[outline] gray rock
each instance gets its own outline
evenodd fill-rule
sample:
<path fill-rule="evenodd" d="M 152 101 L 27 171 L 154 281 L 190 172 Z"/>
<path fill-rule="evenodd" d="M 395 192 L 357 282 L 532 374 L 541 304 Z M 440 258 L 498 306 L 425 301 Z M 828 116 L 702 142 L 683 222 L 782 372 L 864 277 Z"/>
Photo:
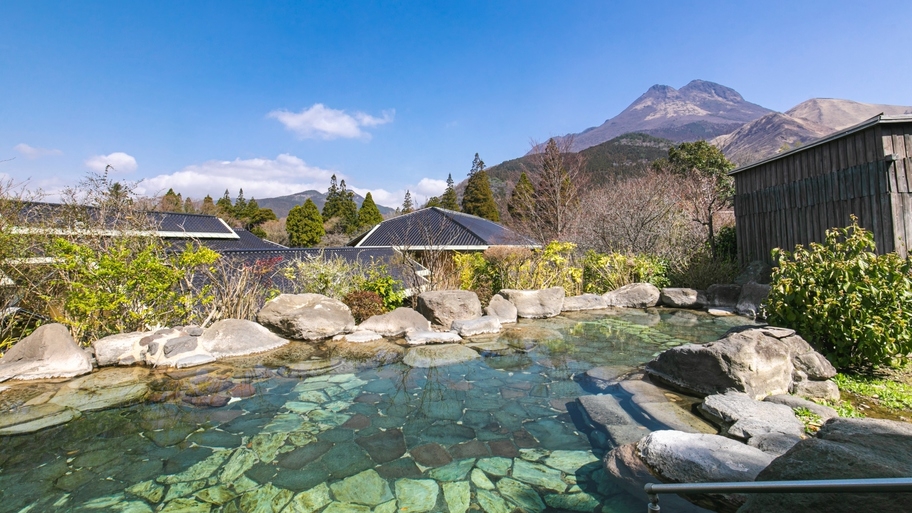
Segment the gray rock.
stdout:
<path fill-rule="evenodd" d="M 80 376 L 92 371 L 91 357 L 78 346 L 65 326 L 61 324 L 48 324 L 38 328 L 30 335 L 19 341 L 0 358 L 0 383 L 10 379 L 25 380 Z"/>
<path fill-rule="evenodd" d="M 603 296 L 598 294 L 582 294 L 584 295 L 574 296 L 564 298 L 562 307 L 562 311 L 566 312 L 571 311 L 578 311 L 600 309 L 604 309 L 608 306 Z"/>
<path fill-rule="evenodd" d="M 799 436 L 780 433 L 767 433 L 751 437 L 747 444 L 776 457 L 780 456 L 785 453 L 803 439 Z"/>
<path fill-rule="evenodd" d="M 83 411 L 102 410 L 117 406 L 122 406 L 141 402 L 149 392 L 147 382 L 150 376 L 149 370 L 142 368 L 117 368 L 105 369 L 70 381 L 61 386 L 50 402 L 65 407 L 69 407 Z"/>
<path fill-rule="evenodd" d="M 484 314 L 495 317 L 503 324 L 517 322 L 517 309 L 515 305 L 499 294 L 495 294 L 490 300 L 488 305 L 484 310 Z"/>
<path fill-rule="evenodd" d="M 650 419 L 663 425 L 665 429 L 669 429 L 687 432 L 716 434 L 717 430 L 714 426 L 692 412 L 688 402 L 683 400 L 680 396 L 644 380 L 626 380 L 619 384 L 620 388 L 631 395 L 630 401 Z"/>
<path fill-rule="evenodd" d="M 625 366 L 602 366 L 588 370 L 582 375 L 581 380 L 584 385 L 602 391 L 607 390 L 621 381 L 626 374 L 630 373 L 630 368 Z"/>
<path fill-rule="evenodd" d="M 773 460 L 772 456 L 758 449 L 722 436 L 707 434 L 695 434 L 669 430 L 652 432 L 637 443 L 639 454 L 644 463 L 665 482 L 691 483 L 696 482 L 723 482 L 752 481 Z M 697 504 L 718 511 L 733 511 L 744 502 L 745 496 L 731 495 L 696 495 L 688 498 Z"/>
<path fill-rule="evenodd" d="M 759 284 L 754 282 L 748 282 L 741 287 L 740 294 L 735 307 L 735 312 L 740 315 L 744 315 L 753 318 L 760 316 L 761 312 L 761 306 L 766 300 L 769 295 L 771 289 L 770 285 Z"/>
<path fill-rule="evenodd" d="M 786 341 L 792 342 L 793 363 L 797 371 L 801 371 L 810 380 L 821 381 L 833 378 L 837 373 L 835 367 L 822 355 L 816 351 L 800 337 L 787 337 Z"/>
<path fill-rule="evenodd" d="M 731 330 L 723 339 L 704 345 L 688 344 L 666 350 L 646 365 L 646 371 L 653 377 L 691 394 L 702 396 L 723 393 L 730 390 L 744 392 L 756 400 L 767 396 L 787 393 L 791 389 L 797 356 L 803 356 L 805 360 L 818 359 L 808 357 L 806 351 L 814 352 L 809 345 L 791 331 L 765 327 L 742 327 Z"/>
<path fill-rule="evenodd" d="M 792 394 L 808 399 L 817 400 L 824 400 L 834 402 L 839 400 L 841 396 L 838 386 L 832 381 L 827 380 L 825 381 L 802 381 L 794 382 L 790 390 Z"/>
<path fill-rule="evenodd" d="M 418 331 L 408 333 L 405 338 L 406 342 L 410 345 L 441 344 L 457 344 L 462 342 L 462 338 L 456 333 L 448 331 L 444 332 L 428 331 Z"/>
<path fill-rule="evenodd" d="M 562 287 L 553 287 L 548 289 L 538 290 L 526 290 L 504 289 L 500 291 L 501 295 L 516 306 L 518 317 L 525 318 L 546 318 L 553 317 L 561 313 L 563 303 L 566 292 Z"/>
<path fill-rule="evenodd" d="M 482 316 L 482 311 L 480 302 L 475 292 L 462 290 L 445 290 L 443 291 L 430 291 L 419 294 L 418 299 L 418 312 L 433 324 L 441 326 L 445 329 L 450 329 L 452 321 L 457 320 L 473 319 Z"/>
<path fill-rule="evenodd" d="M 4 412 L 0 417 L 0 436 L 28 433 L 66 423 L 81 416 L 81 412 L 73 408 L 69 408 L 53 403 L 47 403 L 33 406 L 23 406 Z"/>
<path fill-rule="evenodd" d="M 496 317 L 490 316 L 483 316 L 476 319 L 462 320 L 453 321 L 451 325 L 451 330 L 455 331 L 462 337 L 469 337 L 484 334 L 497 333 L 501 331 L 501 323 Z"/>
<path fill-rule="evenodd" d="M 714 284 L 709 287 L 706 292 L 709 307 L 717 307 L 734 309 L 737 305 L 741 292 L 741 286 L 734 284 Z"/>
<path fill-rule="evenodd" d="M 734 280 L 734 284 L 743 285 L 751 281 L 761 284 L 769 284 L 771 281 L 772 267 L 762 261 L 752 261 L 747 266 Z"/>
<path fill-rule="evenodd" d="M 793 395 L 783 394 L 766 397 L 763 401 L 786 405 L 793 409 L 798 408 L 804 408 L 821 417 L 822 422 L 838 416 L 837 411 L 830 407 L 818 404 L 803 398 Z"/>
<path fill-rule="evenodd" d="M 662 305 L 675 308 L 703 309 L 706 305 L 706 298 L 704 293 L 695 289 L 685 288 L 662 288 L 660 296 L 660 301 Z"/>
<path fill-rule="evenodd" d="M 650 469 L 640 458 L 636 443 L 631 443 L 613 448 L 604 456 L 603 465 L 610 480 L 619 485 L 632 496 L 645 499 L 644 485 L 648 483 L 659 484 L 665 482 L 653 475 Z M 697 506 L 689 502 L 681 496 L 670 494 L 663 494 L 660 498 L 662 510 L 684 513 L 706 513 L 710 511 Z"/>
<path fill-rule="evenodd" d="M 413 347 L 405 355 L 403 362 L 411 367 L 422 368 L 430 368 L 450 365 L 464 362 L 480 358 L 479 354 L 475 351 L 462 345 L 456 344 L 445 344 L 443 345 L 429 345 Z"/>
<path fill-rule="evenodd" d="M 166 342 L 162 348 L 164 356 L 169 358 L 176 355 L 192 351 L 197 348 L 198 343 L 197 341 L 197 337 L 189 336 L 184 336 L 171 339 Z"/>
<path fill-rule="evenodd" d="M 343 341 L 358 344 L 377 341 L 383 339 L 383 336 L 373 331 L 361 329 L 359 328 L 354 332 L 342 335 L 337 335 L 333 337 L 333 341 Z"/>
<path fill-rule="evenodd" d="M 134 346 L 138 346 L 139 340 L 150 334 L 147 332 L 132 332 L 113 335 L 97 340 L 92 343 L 95 358 L 98 366 L 121 365 L 127 365 L 135 363 L 136 359 L 133 352 Z"/>
<path fill-rule="evenodd" d="M 202 349 L 217 358 L 248 355 L 273 349 L 289 344 L 288 340 L 277 336 L 264 327 L 251 321 L 235 319 L 225 319 L 212 324 L 198 339 Z"/>
<path fill-rule="evenodd" d="M 348 333 L 354 331 L 355 323 L 349 307 L 340 301 L 318 294 L 282 294 L 268 302 L 257 314 L 257 321 L 283 337 L 298 340 L 319 340 L 329 338 L 340 333 Z"/>
<path fill-rule="evenodd" d="M 646 308 L 656 306 L 659 302 L 661 295 L 660 290 L 652 284 L 646 283 L 633 283 L 622 287 L 614 291 L 603 294 L 608 306 L 612 306 L 630 308 Z"/>
<path fill-rule="evenodd" d="M 359 330 L 367 330 L 375 332 L 385 337 L 400 337 L 404 335 L 409 331 L 426 331 L 430 330 L 430 322 L 421 314 L 411 308 L 401 307 L 387 313 L 371 317 L 363 322 L 358 326 Z"/>
<path fill-rule="evenodd" d="M 801 437 L 804 430 L 803 424 L 794 414 L 793 409 L 785 405 L 762 401 L 756 401 L 746 394 L 738 392 L 727 392 L 729 393 L 707 396 L 699 408 L 701 413 L 713 422 L 720 426 L 722 433 L 739 440 L 746 441 L 753 437 L 770 433 L 780 433 L 797 437 Z"/>
<path fill-rule="evenodd" d="M 708 307 L 706 312 L 715 317 L 725 317 L 734 316 L 735 314 L 734 308 L 724 307 Z"/>
<path fill-rule="evenodd" d="M 825 479 L 895 478 L 912 476 L 912 423 L 873 419 L 832 418 L 821 428 L 816 437 L 799 442 L 785 454 L 776 459 L 757 476 L 757 481 L 786 480 Z M 862 511 L 908 511 L 910 497 L 908 493 L 885 492 L 876 493 L 755 494 L 751 496 L 739 512 L 754 513 L 775 511 L 785 513 L 815 511 L 854 513 Z"/>

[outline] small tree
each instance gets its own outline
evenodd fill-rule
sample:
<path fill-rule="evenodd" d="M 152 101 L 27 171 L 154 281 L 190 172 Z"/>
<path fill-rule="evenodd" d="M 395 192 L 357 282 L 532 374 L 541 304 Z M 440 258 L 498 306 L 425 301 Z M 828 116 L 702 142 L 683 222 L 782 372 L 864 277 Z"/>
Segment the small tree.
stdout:
<path fill-rule="evenodd" d="M 534 218 L 534 197 L 535 191 L 532 182 L 530 181 L 526 172 L 522 172 L 511 194 L 508 204 L 508 209 L 514 226 L 524 230 Z"/>
<path fill-rule="evenodd" d="M 538 174 L 534 197 L 533 222 L 534 232 L 540 241 L 545 242 L 553 240 L 566 240 L 577 213 L 580 199 L 580 191 L 584 189 L 582 172 L 584 164 L 582 155 L 570 151 L 573 142 L 571 138 L 566 138 L 559 144 L 552 138 L 547 143 L 544 152 L 536 154 L 538 159 L 536 163 Z"/>
<path fill-rule="evenodd" d="M 451 174 L 448 174 L 446 190 L 440 198 L 440 207 L 446 209 L 454 211 L 459 211 L 460 209 L 457 193 L 456 193 L 453 180 Z"/>
<path fill-rule="evenodd" d="M 487 219 L 496 222 L 500 221 L 499 211 L 493 197 L 488 176 L 485 170 L 485 165 L 476 152 L 464 194 L 462 204 L 462 211 L 466 213 Z"/>
<path fill-rule="evenodd" d="M 405 194 L 401 210 L 401 214 L 406 214 L 410 213 L 414 211 L 414 207 L 410 192 L 408 189 Z"/>
<path fill-rule="evenodd" d="M 658 170 L 670 171 L 682 177 L 681 192 L 685 209 L 693 221 L 706 228 L 706 236 L 713 258 L 717 258 L 717 254 L 713 221 L 716 213 L 730 206 L 734 192 L 733 179 L 727 174 L 735 167 L 718 148 L 711 145 L 704 140 L 670 147 L 667 160 L 657 161 L 654 165 Z"/>
<path fill-rule="evenodd" d="M 286 220 L 286 231 L 288 235 L 289 245 L 293 247 L 308 247 L 317 246 L 325 233 L 323 225 L 323 219 L 318 209 L 312 200 L 308 198 L 303 205 L 296 206 L 291 209 Z"/>
<path fill-rule="evenodd" d="M 377 206 L 372 197 L 372 195 L 369 191 L 366 195 L 358 212 L 358 219 L 361 229 L 369 228 L 382 222 L 383 218 Z"/>
<path fill-rule="evenodd" d="M 218 215 L 218 208 L 213 201 L 213 199 L 209 194 L 202 200 L 202 204 L 200 209 L 200 213 L 208 215 Z"/>
<path fill-rule="evenodd" d="M 175 193 L 173 189 L 169 188 L 169 189 L 159 202 L 158 210 L 164 212 L 181 212 L 183 209 L 183 202 L 180 194 Z"/>

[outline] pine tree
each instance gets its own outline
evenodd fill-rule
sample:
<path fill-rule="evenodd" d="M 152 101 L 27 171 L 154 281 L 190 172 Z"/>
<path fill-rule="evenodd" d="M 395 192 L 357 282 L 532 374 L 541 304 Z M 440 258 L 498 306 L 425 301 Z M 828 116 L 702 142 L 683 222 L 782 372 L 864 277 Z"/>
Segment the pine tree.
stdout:
<path fill-rule="evenodd" d="M 223 196 L 215 203 L 217 207 L 220 215 L 233 217 L 233 203 L 229 195 L 229 191 L 226 189 Z"/>
<path fill-rule="evenodd" d="M 369 191 L 366 195 L 358 213 L 358 219 L 361 229 L 369 228 L 383 221 L 383 218 L 379 210 L 374 201 L 370 192 Z"/>
<path fill-rule="evenodd" d="M 184 213 L 196 213 L 196 209 L 190 197 L 187 197 L 184 202 L 183 209 Z"/>
<path fill-rule="evenodd" d="M 159 210 L 165 212 L 178 212 L 182 211 L 182 200 L 180 195 L 175 193 L 174 190 L 169 188 L 166 194 L 161 199 L 159 203 Z"/>
<path fill-rule="evenodd" d="M 450 210 L 456 211 L 460 210 L 458 199 L 454 186 L 454 182 L 450 173 L 447 180 L 447 187 L 440 199 L 440 207 Z"/>
<path fill-rule="evenodd" d="M 532 220 L 534 209 L 534 197 L 535 193 L 533 185 L 525 172 L 522 172 L 511 194 L 508 204 L 508 210 L 515 226 L 524 226 Z"/>
<path fill-rule="evenodd" d="M 407 190 L 405 194 L 401 210 L 401 214 L 406 214 L 410 213 L 414 211 L 412 198 L 409 190 Z"/>
<path fill-rule="evenodd" d="M 318 209 L 312 200 L 309 197 L 303 205 L 296 206 L 291 209 L 286 220 L 286 229 L 291 247 L 311 247 L 318 244 L 325 233 L 323 225 L 323 219 Z"/>
<path fill-rule="evenodd" d="M 486 171 L 484 169 L 484 163 L 476 152 L 472 167 L 469 173 L 469 177 L 463 197 L 462 208 L 463 212 L 490 220 L 495 222 L 499 222 L 500 218 L 496 203 L 495 203 Z"/>
<path fill-rule="evenodd" d="M 201 205 L 200 212 L 207 215 L 217 215 L 218 209 L 213 201 L 213 198 L 208 194 L 203 200 Z"/>
<path fill-rule="evenodd" d="M 428 198 L 428 199 L 425 203 L 422 208 L 442 207 L 441 197 L 433 196 Z"/>
<path fill-rule="evenodd" d="M 234 203 L 232 211 L 236 219 L 242 219 L 246 213 L 247 206 L 247 202 L 244 197 L 243 189 L 239 189 L 238 195 Z"/>

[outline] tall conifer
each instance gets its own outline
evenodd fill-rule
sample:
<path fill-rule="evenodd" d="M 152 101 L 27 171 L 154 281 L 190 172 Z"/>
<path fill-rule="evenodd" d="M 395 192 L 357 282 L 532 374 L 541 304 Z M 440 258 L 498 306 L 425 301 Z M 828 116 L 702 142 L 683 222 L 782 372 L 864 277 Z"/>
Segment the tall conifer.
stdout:
<path fill-rule="evenodd" d="M 454 182 L 450 173 L 447 180 L 447 187 L 440 199 L 440 206 L 445 209 L 456 211 L 460 210 L 458 199 L 454 186 Z"/>
<path fill-rule="evenodd" d="M 463 198 L 462 207 L 463 212 L 490 220 L 498 223 L 500 219 L 499 213 L 490 188 L 490 183 L 486 172 L 484 163 L 476 152 L 472 167 L 469 173 L 469 177 Z"/>
<path fill-rule="evenodd" d="M 311 247 L 318 244 L 325 233 L 323 225 L 323 220 L 318 208 L 309 197 L 304 204 L 293 207 L 290 211 L 286 220 L 286 229 L 289 239 L 289 245 L 292 247 Z"/>
<path fill-rule="evenodd" d="M 365 197 L 363 202 L 358 212 L 358 221 L 361 228 L 362 229 L 370 228 L 384 220 L 372 197 L 371 193 L 369 191 Z"/>

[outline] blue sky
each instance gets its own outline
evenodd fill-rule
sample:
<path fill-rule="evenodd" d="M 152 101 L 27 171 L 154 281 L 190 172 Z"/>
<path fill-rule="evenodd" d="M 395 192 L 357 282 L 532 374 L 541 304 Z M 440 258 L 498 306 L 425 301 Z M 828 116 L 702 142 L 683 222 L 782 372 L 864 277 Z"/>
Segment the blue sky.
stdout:
<path fill-rule="evenodd" d="M 171 188 L 195 199 L 243 188 L 247 197 L 273 197 L 312 188 L 325 190 L 333 172 L 362 194 L 372 190 L 379 203 L 397 207 L 407 188 L 420 200 L 442 191 L 447 175 L 463 180 L 477 151 L 489 166 L 526 153 L 531 142 L 595 126 L 620 112 L 654 83 L 680 87 L 693 79 L 711 80 L 738 90 L 747 100 L 780 111 L 812 97 L 833 97 L 873 103 L 912 105 L 912 68 L 906 60 L 912 2 L 506 2 L 54 2 L 1 0 L 0 13 L 0 174 L 50 195 L 111 163 L 115 178 L 139 182 L 138 191 L 152 196 Z"/>

